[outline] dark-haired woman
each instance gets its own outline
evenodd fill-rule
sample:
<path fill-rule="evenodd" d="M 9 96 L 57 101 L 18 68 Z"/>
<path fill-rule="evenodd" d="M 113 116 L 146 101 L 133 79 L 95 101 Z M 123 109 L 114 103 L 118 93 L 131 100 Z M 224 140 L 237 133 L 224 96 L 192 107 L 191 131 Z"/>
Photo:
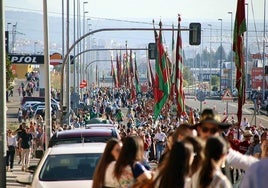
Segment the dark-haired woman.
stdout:
<path fill-rule="evenodd" d="M 116 162 L 112 162 L 109 166 L 107 170 L 112 169 L 113 169 L 113 173 L 111 177 L 108 178 L 113 178 L 117 181 L 117 185 L 113 186 L 114 187 L 127 188 L 132 187 L 133 184 L 137 181 L 141 181 L 141 182 L 145 180 L 151 179 L 152 176 L 150 171 L 148 171 L 142 163 L 144 159 L 144 144 L 142 138 L 138 136 L 129 136 L 131 137 L 126 137 L 123 141 L 123 146 L 118 159 Z"/>
<path fill-rule="evenodd" d="M 226 141 L 221 137 L 217 136 L 216 136 L 208 138 L 206 143 L 204 152 L 205 158 L 203 164 L 201 168 L 198 172 L 193 175 L 192 180 L 192 188 L 216 188 L 220 187 L 227 188 L 232 188 L 231 182 L 228 179 L 221 171 L 221 167 L 225 162 L 226 155 L 228 150 Z"/>
<path fill-rule="evenodd" d="M 167 157 L 163 162 L 163 165 L 161 165 L 156 173 L 156 177 L 154 181 L 154 187 L 161 188 L 165 188 L 169 187 L 176 188 L 185 188 L 190 186 L 190 178 L 189 180 L 190 167 L 193 161 L 195 153 L 194 153 L 193 149 L 193 145 L 189 142 L 185 142 L 181 141 L 183 142 L 177 142 L 173 143 L 173 145 Z"/>

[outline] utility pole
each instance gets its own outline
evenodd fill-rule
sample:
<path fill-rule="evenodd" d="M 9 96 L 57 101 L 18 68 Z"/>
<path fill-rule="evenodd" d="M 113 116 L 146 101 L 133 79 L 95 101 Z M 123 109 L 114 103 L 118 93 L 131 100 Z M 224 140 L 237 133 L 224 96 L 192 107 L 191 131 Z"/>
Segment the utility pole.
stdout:
<path fill-rule="evenodd" d="M 233 12 L 229 12 L 227 13 L 231 15 L 231 37 L 230 35 L 231 41 L 231 69 L 230 73 L 231 71 L 230 76 L 231 86 L 230 90 L 231 88 L 231 92 L 233 92 L 233 63 L 234 65 L 233 58 L 232 44 L 233 36 L 233 32 L 232 27 L 233 29 L 233 23 L 232 25 L 233 21 Z"/>
<path fill-rule="evenodd" d="M 221 23 L 221 32 L 220 36 L 221 34 L 220 45 L 220 50 L 221 48 L 220 53 L 220 95 L 219 93 L 221 99 L 221 95 L 222 83 L 222 19 L 218 19 Z"/>
<path fill-rule="evenodd" d="M 5 14 L 4 7 L 4 2 L 6 1 L 0 1 L 0 52 L 0 62 L 2 62 L 2 64 L 0 67 L 1 84 L 2 86 L 0 92 L 0 124 L 1 122 L 0 131 L 0 146 L 1 144 L 0 151 L 0 187 L 2 188 L 6 187 L 6 151 L 7 147 L 6 138 L 6 122 L 7 124 L 6 117 L 6 110 L 7 112 L 6 105 L 6 63 L 5 42 L 5 17 L 4 12 Z"/>
<path fill-rule="evenodd" d="M 210 27 L 210 51 L 209 55 L 210 53 L 209 58 L 209 66 L 210 70 L 209 73 L 210 71 L 209 76 L 210 74 L 209 79 L 209 83 L 210 87 L 209 91 L 211 92 L 212 88 L 212 83 L 211 79 L 212 75 L 211 68 L 212 65 L 211 58 L 212 60 L 211 55 L 212 57 L 211 52 L 212 52 L 211 49 L 211 44 L 212 30 L 212 25 L 210 24 L 207 25 Z"/>

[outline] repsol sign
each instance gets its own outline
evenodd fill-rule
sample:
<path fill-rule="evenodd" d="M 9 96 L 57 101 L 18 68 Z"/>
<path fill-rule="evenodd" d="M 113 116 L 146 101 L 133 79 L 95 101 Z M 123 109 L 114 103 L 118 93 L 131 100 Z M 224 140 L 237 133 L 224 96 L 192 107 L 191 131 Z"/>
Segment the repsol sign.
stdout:
<path fill-rule="evenodd" d="M 44 56 L 42 55 L 23 55 L 13 54 L 9 54 L 9 58 L 12 63 L 15 64 L 44 64 Z"/>

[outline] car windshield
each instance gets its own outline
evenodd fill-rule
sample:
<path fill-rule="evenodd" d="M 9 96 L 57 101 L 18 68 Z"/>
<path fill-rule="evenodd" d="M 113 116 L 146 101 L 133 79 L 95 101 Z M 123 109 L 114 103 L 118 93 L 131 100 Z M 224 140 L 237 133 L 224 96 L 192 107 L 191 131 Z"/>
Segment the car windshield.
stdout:
<path fill-rule="evenodd" d="M 46 160 L 41 170 L 39 175 L 39 179 L 42 181 L 58 181 L 79 180 L 92 180 L 93 175 L 96 165 L 97 165 L 101 155 L 101 153 L 88 153 L 84 154 L 67 154 L 49 155 Z"/>

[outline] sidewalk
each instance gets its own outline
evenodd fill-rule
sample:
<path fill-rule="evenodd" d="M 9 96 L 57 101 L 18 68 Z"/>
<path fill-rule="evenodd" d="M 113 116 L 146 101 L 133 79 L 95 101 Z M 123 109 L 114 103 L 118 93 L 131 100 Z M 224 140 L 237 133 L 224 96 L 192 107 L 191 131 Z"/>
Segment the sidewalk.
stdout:
<path fill-rule="evenodd" d="M 7 107 L 7 129 L 16 129 L 19 127 L 19 123 L 17 117 L 18 108 L 21 106 L 20 103 L 22 96 L 19 96 L 18 92 L 18 88 L 21 82 L 26 82 L 26 80 L 24 79 L 16 79 L 13 91 L 13 97 L 9 97 L 9 101 L 6 103 Z M 19 158 L 17 155 L 15 156 L 13 172 L 7 172 L 6 175 L 6 184 L 7 188 L 11 188 L 26 187 L 25 185 L 20 184 L 16 182 L 17 177 L 22 176 L 29 174 L 30 173 L 21 171 L 21 165 L 18 164 Z M 30 160 L 30 165 L 35 165 L 38 163 L 39 159 L 34 158 Z M 37 92 L 35 91 L 36 92 L 35 95 L 37 95 Z"/>
<path fill-rule="evenodd" d="M 18 109 L 19 109 L 21 105 L 20 104 L 22 98 L 22 94 L 20 97 L 18 91 L 18 87 L 20 86 L 21 82 L 27 83 L 25 79 L 15 79 L 14 83 L 15 83 L 13 91 L 13 97 L 10 96 L 8 99 L 8 102 L 6 103 L 7 107 L 7 128 L 14 129 L 18 128 L 19 126 L 18 118 L 17 117 Z M 34 96 L 38 96 L 39 95 L 38 91 L 34 91 Z"/>
<path fill-rule="evenodd" d="M 18 164 L 19 158 L 20 157 L 16 156 L 14 161 L 14 165 L 13 172 L 7 172 L 6 175 L 6 184 L 7 188 L 11 188 L 26 187 L 26 185 L 23 185 L 17 182 L 16 179 L 20 176 L 26 176 L 30 174 L 31 173 L 27 172 L 21 171 L 21 165 Z M 33 158 L 30 161 L 30 165 L 37 165 L 39 161 L 39 159 Z"/>

